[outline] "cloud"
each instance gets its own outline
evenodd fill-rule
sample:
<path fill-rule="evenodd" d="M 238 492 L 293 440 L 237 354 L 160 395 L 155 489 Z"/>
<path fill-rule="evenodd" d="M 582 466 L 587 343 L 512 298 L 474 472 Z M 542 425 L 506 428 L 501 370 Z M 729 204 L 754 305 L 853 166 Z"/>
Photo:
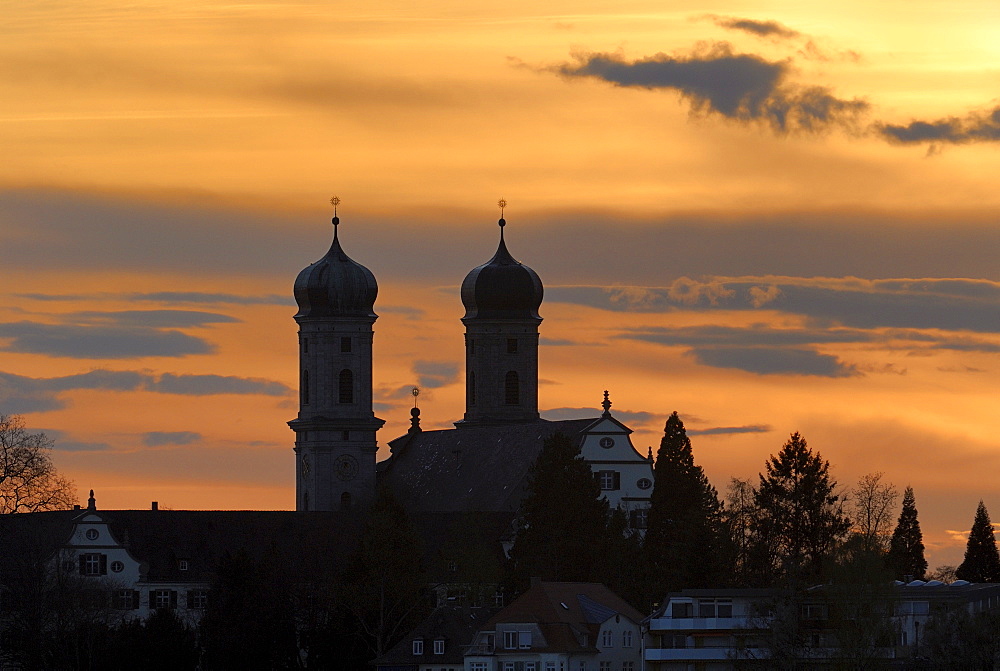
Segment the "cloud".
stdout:
<path fill-rule="evenodd" d="M 991 109 L 971 112 L 963 118 L 947 117 L 931 121 L 915 120 L 905 125 L 879 123 L 874 126 L 877 133 L 892 143 L 902 145 L 928 143 L 963 144 L 1000 141 L 1000 105 Z"/>
<path fill-rule="evenodd" d="M 425 311 L 421 309 L 407 306 L 378 306 L 377 311 L 382 314 L 397 314 L 407 319 L 420 319 L 425 315 Z"/>
<path fill-rule="evenodd" d="M 106 312 L 98 311 L 88 311 L 71 313 L 64 316 L 67 321 L 74 320 L 123 326 L 155 328 L 172 328 L 198 327 L 216 323 L 237 323 L 241 320 L 227 315 L 200 311 L 170 310 L 131 310 Z"/>
<path fill-rule="evenodd" d="M 802 34 L 773 20 L 756 20 L 750 19 L 709 15 L 716 25 L 724 28 L 746 32 L 758 36 L 763 37 L 789 39 L 798 37 Z"/>
<path fill-rule="evenodd" d="M 599 417 L 603 411 L 601 409 L 584 407 L 563 407 L 543 410 L 539 413 L 545 420 L 556 421 L 572 419 L 586 419 Z M 630 427 L 645 426 L 657 421 L 663 415 L 642 411 L 634 411 L 611 409 L 612 415 L 620 421 Z"/>
<path fill-rule="evenodd" d="M 719 368 L 736 369 L 761 375 L 791 375 L 816 376 L 836 378 L 856 376 L 860 374 L 855 367 L 842 362 L 835 356 L 823 354 L 811 349 L 800 348 L 736 347 L 695 347 L 686 352 L 700 364 Z"/>
<path fill-rule="evenodd" d="M 187 445 L 201 440 L 202 436 L 200 433 L 187 431 L 167 432 L 154 431 L 145 433 L 142 436 L 143 444 L 150 447 L 155 447 L 167 445 Z"/>
<path fill-rule="evenodd" d="M 216 348 L 205 340 L 176 331 L 137 326 L 112 326 L 56 325 L 22 321 L 11 323 L 0 323 L 0 338 L 8 341 L 0 349 L 13 352 L 45 354 L 52 356 L 89 359 L 123 359 L 155 356 L 178 357 L 196 354 L 211 354 Z"/>
<path fill-rule="evenodd" d="M 284 396 L 292 395 L 292 390 L 282 383 L 266 379 L 211 375 L 179 375 L 168 373 L 158 375 L 145 371 L 120 371 L 94 370 L 86 373 L 50 378 L 33 378 L 0 371 L 0 407 L 11 413 L 45 412 L 65 408 L 69 404 L 63 394 L 74 390 L 139 391 L 197 396 L 224 394 L 234 394 Z"/>
<path fill-rule="evenodd" d="M 797 85 L 786 83 L 792 66 L 789 61 L 769 61 L 757 55 L 734 53 L 728 44 L 718 43 L 701 53 L 675 57 L 663 53 L 630 62 L 620 55 L 603 53 L 574 54 L 575 61 L 548 68 L 565 77 L 589 77 L 604 80 L 617 86 L 675 90 L 690 102 L 694 113 L 715 114 L 740 122 L 762 122 L 778 133 L 797 132 L 818 132 L 836 125 L 853 127 L 870 105 L 861 99 L 848 100 L 836 98 L 827 87 Z"/>
<path fill-rule="evenodd" d="M 452 362 L 415 361 L 413 365 L 413 371 L 418 377 L 418 386 L 425 388 L 436 388 L 455 383 L 459 380 L 459 366 Z"/>
<path fill-rule="evenodd" d="M 744 425 L 746 426 L 726 427 L 716 427 L 705 429 L 690 429 L 685 432 L 690 436 L 701 436 L 724 435 L 740 434 L 763 433 L 771 432 L 774 429 L 769 425 Z"/>
<path fill-rule="evenodd" d="M 129 293 L 98 292 L 89 294 L 58 294 L 18 293 L 13 296 L 34 300 L 52 302 L 72 302 L 81 301 L 85 302 L 102 301 L 126 301 L 139 302 L 144 301 L 171 304 L 232 304 L 247 305 L 268 304 L 293 306 L 294 302 L 290 294 L 285 296 L 275 294 L 251 296 L 222 293 L 188 292 L 163 292 Z"/>

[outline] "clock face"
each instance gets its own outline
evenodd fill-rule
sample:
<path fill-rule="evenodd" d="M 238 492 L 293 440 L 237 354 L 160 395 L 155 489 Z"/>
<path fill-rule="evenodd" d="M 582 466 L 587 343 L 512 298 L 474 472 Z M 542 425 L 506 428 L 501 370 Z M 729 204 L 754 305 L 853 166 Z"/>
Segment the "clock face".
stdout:
<path fill-rule="evenodd" d="M 640 489 L 644 490 L 649 489 L 652 485 L 652 481 L 647 478 L 642 478 L 637 481 L 637 485 Z"/>
<path fill-rule="evenodd" d="M 341 480 L 351 480 L 356 477 L 359 468 L 357 460 L 353 456 L 347 455 L 342 455 L 335 460 L 334 469 L 337 477 Z"/>
<path fill-rule="evenodd" d="M 613 438 L 607 436 L 600 439 L 599 444 L 602 448 L 608 449 L 614 446 L 615 442 Z"/>

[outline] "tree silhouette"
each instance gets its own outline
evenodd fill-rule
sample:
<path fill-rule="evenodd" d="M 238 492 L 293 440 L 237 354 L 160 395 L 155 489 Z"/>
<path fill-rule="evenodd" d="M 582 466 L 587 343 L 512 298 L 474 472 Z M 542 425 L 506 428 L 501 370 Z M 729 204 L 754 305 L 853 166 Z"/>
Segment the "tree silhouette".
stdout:
<path fill-rule="evenodd" d="M 992 525 L 984 503 L 980 500 L 968 540 L 964 559 L 956 572 L 957 578 L 971 582 L 1000 582 L 1000 555 L 998 551 Z"/>
<path fill-rule="evenodd" d="M 669 591 L 685 588 L 711 587 L 719 575 L 721 511 L 722 507 L 715 489 L 709 482 L 701 467 L 695 464 L 691 444 L 678 413 L 674 411 L 667 420 L 654 467 L 655 483 L 652 493 L 644 546 L 655 597 L 662 597 Z"/>
<path fill-rule="evenodd" d="M 771 456 L 765 465 L 766 472 L 760 475 L 760 483 L 755 495 L 758 516 L 754 524 L 756 540 L 765 552 L 758 553 L 769 558 L 774 576 L 814 580 L 822 577 L 822 565 L 851 527 L 851 523 L 843 511 L 843 501 L 835 491 L 836 483 L 829 475 L 829 463 L 809 449 L 804 438 L 797 432 L 792 434 L 776 456 Z"/>
<path fill-rule="evenodd" d="M 552 581 L 603 581 L 603 552 L 607 534 L 608 504 L 588 464 L 580 455 L 580 446 L 564 434 L 558 433 L 546 439 L 529 476 L 528 492 L 521 505 L 521 512 L 516 539 L 511 551 L 515 592 L 526 588 L 531 577 Z"/>
<path fill-rule="evenodd" d="M 902 579 L 907 576 L 911 576 L 915 579 L 923 579 L 928 567 L 924 554 L 924 545 L 922 541 L 922 534 L 918 520 L 913 489 L 908 486 L 904 492 L 901 512 L 895 529 L 890 540 L 890 545 L 887 559 L 887 563 L 894 577 L 898 579 Z"/>
<path fill-rule="evenodd" d="M 27 431 L 20 415 L 0 415 L 0 514 L 41 511 L 71 508 L 75 498 L 75 489 L 72 482 L 57 473 L 50 454 L 54 443 L 43 433 L 31 433 Z"/>

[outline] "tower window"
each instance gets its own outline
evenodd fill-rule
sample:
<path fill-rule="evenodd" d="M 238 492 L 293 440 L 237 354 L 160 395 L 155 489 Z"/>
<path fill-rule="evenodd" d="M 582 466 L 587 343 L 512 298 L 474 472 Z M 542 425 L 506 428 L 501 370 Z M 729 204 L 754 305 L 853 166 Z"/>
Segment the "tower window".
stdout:
<path fill-rule="evenodd" d="M 469 376 L 468 388 L 469 398 L 469 406 L 476 406 L 476 377 L 474 371 L 470 371 Z"/>
<path fill-rule="evenodd" d="M 302 342 L 302 349 L 304 353 L 308 353 L 309 349 L 309 342 L 308 338 L 304 338 Z"/>
<path fill-rule="evenodd" d="M 350 439 L 350 433 L 348 430 L 344 430 L 343 432 L 342 430 L 342 440 L 345 441 L 349 441 Z"/>
<path fill-rule="evenodd" d="M 519 379 L 516 371 L 510 371 L 506 373 L 504 390 L 505 402 L 506 405 L 519 405 L 520 401 L 519 386 Z"/>
<path fill-rule="evenodd" d="M 302 404 L 309 404 L 309 374 L 308 370 L 303 370 L 301 378 L 300 395 L 300 400 Z"/>
<path fill-rule="evenodd" d="M 353 372 L 349 369 L 343 369 L 339 375 L 339 387 L 338 402 L 342 404 L 350 404 L 354 402 L 353 385 Z"/>
<path fill-rule="evenodd" d="M 350 510 L 351 506 L 351 494 L 348 492 L 343 492 L 341 496 L 341 510 Z"/>
<path fill-rule="evenodd" d="M 340 349 L 342 353 L 348 353 L 352 352 L 352 339 L 349 337 L 341 337 Z"/>
<path fill-rule="evenodd" d="M 309 495 L 306 491 L 303 495 L 303 509 L 304 511 L 308 511 L 310 510 L 309 505 Z"/>
<path fill-rule="evenodd" d="M 514 354 L 518 352 L 518 342 L 516 338 L 508 338 L 506 342 L 507 342 L 507 353 Z"/>
<path fill-rule="evenodd" d="M 471 354 L 475 354 L 475 339 L 470 339 L 469 344 L 470 352 Z"/>

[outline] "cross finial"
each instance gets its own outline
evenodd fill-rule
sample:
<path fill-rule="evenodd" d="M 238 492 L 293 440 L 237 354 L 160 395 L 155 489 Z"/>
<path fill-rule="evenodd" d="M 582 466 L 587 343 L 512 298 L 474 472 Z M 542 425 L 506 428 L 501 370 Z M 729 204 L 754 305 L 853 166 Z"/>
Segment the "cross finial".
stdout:
<path fill-rule="evenodd" d="M 504 198 L 500 198 L 497 203 L 501 213 L 501 219 L 503 219 L 504 210 L 505 206 L 506 208 L 507 202 Z"/>
<path fill-rule="evenodd" d="M 337 207 L 341 201 L 339 197 L 338 196 L 334 196 L 330 199 L 330 203 L 334 206 L 334 215 L 337 216 Z"/>
<path fill-rule="evenodd" d="M 609 398 L 609 393 L 606 389 L 604 392 L 604 399 L 602 403 L 603 408 L 605 413 L 609 413 L 612 404 Z"/>
<path fill-rule="evenodd" d="M 413 396 L 414 402 L 414 408 L 418 407 L 417 406 L 417 399 L 420 394 L 420 390 L 419 387 L 414 386 L 411 391 L 411 395 Z"/>

